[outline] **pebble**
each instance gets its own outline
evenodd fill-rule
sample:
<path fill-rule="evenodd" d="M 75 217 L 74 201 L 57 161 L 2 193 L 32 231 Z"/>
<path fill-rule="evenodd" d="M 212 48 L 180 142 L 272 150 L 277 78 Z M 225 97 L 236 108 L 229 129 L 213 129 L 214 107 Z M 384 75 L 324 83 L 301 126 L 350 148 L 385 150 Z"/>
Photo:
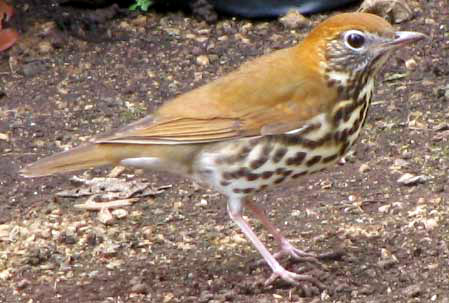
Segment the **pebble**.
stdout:
<path fill-rule="evenodd" d="M 201 65 L 205 66 L 209 64 L 209 58 L 205 55 L 201 55 L 196 58 L 196 62 Z"/>
<path fill-rule="evenodd" d="M 117 218 L 120 219 L 124 218 L 128 216 L 128 211 L 124 209 L 118 208 L 120 209 L 116 209 L 112 211 L 112 215 Z"/>
<path fill-rule="evenodd" d="M 8 143 L 9 139 L 9 135 L 5 133 L 0 133 L 0 140 L 7 141 Z"/>
<path fill-rule="evenodd" d="M 408 59 L 405 63 L 405 65 L 407 69 L 412 71 L 415 70 L 418 65 L 415 59 L 411 58 L 412 59 Z"/>
<path fill-rule="evenodd" d="M 294 29 L 298 29 L 306 26 L 310 23 L 308 19 L 303 16 L 298 10 L 289 10 L 286 15 L 280 18 L 279 17 L 279 22 L 285 26 L 287 28 Z"/>
<path fill-rule="evenodd" d="M 371 168 L 370 167 L 368 164 L 362 163 L 364 164 L 361 164 L 359 168 L 359 172 L 362 173 L 368 172 Z"/>
<path fill-rule="evenodd" d="M 413 186 L 419 184 L 425 183 L 428 179 L 429 178 L 423 175 L 419 175 L 417 176 L 409 173 L 405 173 L 407 174 L 402 175 L 397 181 L 399 184 L 409 186 Z"/>
<path fill-rule="evenodd" d="M 206 290 L 202 292 L 201 293 L 199 299 L 198 297 L 198 302 L 201 303 L 207 303 L 214 297 L 213 294 Z"/>
<path fill-rule="evenodd" d="M 139 283 L 132 285 L 131 289 L 130 287 L 130 292 L 134 293 L 147 294 L 148 292 L 147 286 L 144 283 L 140 282 Z"/>
<path fill-rule="evenodd" d="M 41 55 L 42 54 L 46 54 L 50 53 L 54 49 L 50 42 L 47 41 L 43 41 L 38 44 L 38 49 Z"/>
<path fill-rule="evenodd" d="M 392 23 L 401 23 L 410 19 L 413 17 L 413 12 L 405 0 L 397 0 L 393 1 L 389 0 L 365 0 L 362 4 L 359 10 L 360 11 L 368 13 L 373 13 L 383 17 L 389 17 Z"/>
<path fill-rule="evenodd" d="M 46 65 L 41 62 L 36 61 L 34 62 L 30 62 L 23 65 L 22 70 L 23 74 L 27 77 L 33 77 L 37 75 L 46 70 Z"/>
<path fill-rule="evenodd" d="M 98 214 L 97 216 L 97 220 L 106 225 L 107 224 L 111 224 L 114 220 L 114 218 L 110 211 L 106 208 L 102 208 Z"/>
<path fill-rule="evenodd" d="M 408 297 L 411 298 L 420 296 L 421 292 L 422 294 L 422 289 L 421 285 L 417 284 L 415 284 L 409 286 L 402 291 L 403 295 Z"/>
<path fill-rule="evenodd" d="M 26 288 L 30 285 L 30 281 L 26 279 L 23 279 L 17 283 L 17 289 L 21 290 Z"/>
<path fill-rule="evenodd" d="M 379 267 L 383 269 L 389 269 L 393 267 L 396 263 L 399 263 L 395 260 L 393 259 L 389 259 L 387 260 L 380 260 L 377 265 Z"/>

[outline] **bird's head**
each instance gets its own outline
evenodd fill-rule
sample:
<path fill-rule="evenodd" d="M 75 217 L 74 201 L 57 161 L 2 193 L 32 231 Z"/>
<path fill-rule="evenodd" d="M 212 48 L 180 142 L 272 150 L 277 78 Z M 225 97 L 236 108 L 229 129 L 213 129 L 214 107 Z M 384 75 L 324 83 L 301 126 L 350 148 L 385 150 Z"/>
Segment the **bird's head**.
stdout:
<path fill-rule="evenodd" d="M 310 62 L 317 62 L 315 69 L 324 74 L 326 78 L 330 79 L 332 83 L 336 82 L 344 86 L 348 84 L 347 82 L 358 75 L 365 75 L 374 76 L 386 61 L 392 52 L 394 50 L 422 39 L 427 36 L 420 33 L 395 31 L 393 27 L 384 19 L 376 15 L 364 13 L 346 13 L 334 16 L 326 20 L 317 26 L 304 40 L 299 46 L 300 51 L 307 56 L 318 56 L 317 60 L 310 60 Z"/>

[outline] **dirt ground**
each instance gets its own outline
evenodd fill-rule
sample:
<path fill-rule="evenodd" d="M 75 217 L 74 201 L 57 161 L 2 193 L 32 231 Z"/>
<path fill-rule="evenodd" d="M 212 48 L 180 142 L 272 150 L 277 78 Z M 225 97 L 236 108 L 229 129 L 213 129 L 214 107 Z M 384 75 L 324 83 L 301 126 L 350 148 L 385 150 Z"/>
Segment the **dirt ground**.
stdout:
<path fill-rule="evenodd" d="M 256 200 L 269 211 L 271 218 L 297 246 L 317 252 L 340 251 L 342 257 L 325 259 L 321 268 L 284 259 L 283 263 L 290 271 L 309 270 L 328 287 L 320 291 L 307 284 L 308 291 L 280 282 L 264 288 L 263 282 L 271 273 L 266 265 L 254 265 L 260 256 L 226 215 L 225 197 L 182 178 L 167 174 L 127 170 L 117 173 L 118 177 L 144 189 L 135 191 L 132 205 L 115 210 L 112 215 L 73 207 L 89 199 L 81 192 L 87 187 L 71 179 L 73 175 L 26 179 L 18 175 L 18 169 L 35 159 L 78 144 L 99 133 L 137 119 L 172 97 L 226 73 L 250 58 L 292 45 L 327 15 L 312 16 L 310 25 L 297 30 L 287 29 L 277 21 L 253 21 L 224 18 L 211 25 L 180 12 L 149 12 L 143 16 L 54 6 L 52 1 L 18 1 L 14 26 L 22 32 L 22 41 L 0 57 L 0 302 L 261 302 L 449 302 L 449 123 L 449 3 L 445 0 L 409 2 L 415 13 L 414 19 L 397 26 L 402 30 L 415 30 L 428 34 L 431 39 L 402 51 L 390 62 L 379 79 L 373 105 L 362 137 L 345 164 L 257 196 Z M 78 178 L 110 177 L 110 167 L 78 173 Z M 262 238 L 274 251 L 272 238 L 256 221 L 249 218 Z M 412 181 L 408 186 L 397 181 L 401 177 Z M 69 198 L 57 193 L 73 190 Z"/>

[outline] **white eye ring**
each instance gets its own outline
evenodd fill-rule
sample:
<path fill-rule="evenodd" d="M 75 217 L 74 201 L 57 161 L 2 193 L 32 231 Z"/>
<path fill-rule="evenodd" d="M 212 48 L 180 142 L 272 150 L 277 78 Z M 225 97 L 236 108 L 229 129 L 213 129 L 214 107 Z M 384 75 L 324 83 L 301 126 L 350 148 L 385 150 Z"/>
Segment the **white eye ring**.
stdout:
<path fill-rule="evenodd" d="M 366 41 L 366 37 L 364 33 L 360 31 L 356 30 L 349 30 L 351 31 L 347 31 L 344 35 L 344 42 L 347 47 L 354 50 L 358 50 L 362 49 L 365 45 Z"/>

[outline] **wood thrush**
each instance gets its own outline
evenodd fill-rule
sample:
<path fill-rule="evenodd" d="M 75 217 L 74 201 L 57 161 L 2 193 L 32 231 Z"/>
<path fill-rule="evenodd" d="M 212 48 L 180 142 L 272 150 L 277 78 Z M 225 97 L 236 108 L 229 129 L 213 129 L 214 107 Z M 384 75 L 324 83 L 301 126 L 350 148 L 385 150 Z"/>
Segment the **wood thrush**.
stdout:
<path fill-rule="evenodd" d="M 273 272 L 267 283 L 274 281 L 277 277 L 294 284 L 304 281 L 320 284 L 312 276 L 287 271 L 276 259 L 284 254 L 299 259 L 313 259 L 316 255 L 296 249 L 270 222 L 262 210 L 249 199 L 252 194 L 289 180 L 321 170 L 337 162 L 355 142 L 365 121 L 372 96 L 375 76 L 394 50 L 424 38 L 424 34 L 413 32 L 398 32 L 381 17 L 363 13 L 347 13 L 331 17 L 317 26 L 296 46 L 274 52 L 245 64 L 237 70 L 208 84 L 173 99 L 148 116 L 113 133 L 96 139 L 90 143 L 40 160 L 24 168 L 21 172 L 24 176 L 34 177 L 110 164 L 116 164 L 153 170 L 169 171 L 189 176 L 211 186 L 228 198 L 227 208 L 231 218 L 261 254 Z M 243 208 L 248 207 L 274 237 L 280 246 L 280 251 L 272 256 L 242 216 Z"/>

